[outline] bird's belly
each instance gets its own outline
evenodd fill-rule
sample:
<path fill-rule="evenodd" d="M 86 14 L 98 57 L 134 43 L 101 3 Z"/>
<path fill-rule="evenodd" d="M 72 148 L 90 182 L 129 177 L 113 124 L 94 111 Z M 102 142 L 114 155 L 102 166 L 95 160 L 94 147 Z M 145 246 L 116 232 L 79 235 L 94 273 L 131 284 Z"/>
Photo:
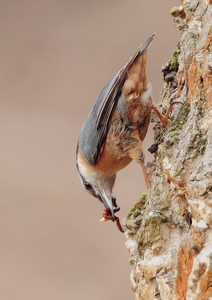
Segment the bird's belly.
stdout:
<path fill-rule="evenodd" d="M 147 131 L 150 119 L 151 113 L 151 98 L 149 101 L 148 105 L 141 105 L 140 99 L 137 99 L 138 102 L 130 103 L 127 111 L 123 117 L 116 109 L 113 113 L 113 116 L 110 123 L 106 140 L 99 160 L 96 166 L 100 169 L 105 173 L 115 173 L 120 170 L 126 167 L 132 160 L 132 154 L 134 150 L 139 152 L 139 148 L 142 152 L 142 143 Z"/>
<path fill-rule="evenodd" d="M 132 160 L 127 154 L 120 150 L 120 148 L 116 145 L 118 144 L 113 144 L 111 140 L 110 141 L 106 141 L 102 152 L 99 160 L 96 166 L 94 167 L 96 167 L 104 173 L 113 174 L 126 167 Z"/>

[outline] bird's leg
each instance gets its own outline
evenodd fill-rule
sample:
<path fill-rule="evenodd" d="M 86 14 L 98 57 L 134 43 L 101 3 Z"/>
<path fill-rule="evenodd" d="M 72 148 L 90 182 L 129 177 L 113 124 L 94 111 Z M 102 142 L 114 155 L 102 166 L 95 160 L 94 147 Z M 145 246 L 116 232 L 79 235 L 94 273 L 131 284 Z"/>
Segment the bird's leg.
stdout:
<path fill-rule="evenodd" d="M 142 141 L 138 140 L 138 141 L 137 145 L 133 148 L 129 150 L 129 156 L 134 160 L 141 165 L 143 172 L 146 185 L 149 190 L 150 186 L 150 181 L 147 172 L 146 167 L 144 161 L 145 159 L 142 147 Z"/>
<path fill-rule="evenodd" d="M 160 121 L 163 125 L 167 126 L 169 122 L 170 122 L 169 117 L 170 114 L 173 109 L 173 106 L 176 104 L 182 104 L 182 102 L 177 101 L 172 103 L 171 103 L 168 108 L 164 116 L 163 114 L 162 114 L 157 107 L 153 104 L 152 105 L 151 109 L 155 111 L 160 120 Z"/>
<path fill-rule="evenodd" d="M 150 187 L 150 181 L 147 173 L 146 168 L 144 161 L 141 161 L 140 163 L 143 171 L 145 182 L 148 190 Z"/>

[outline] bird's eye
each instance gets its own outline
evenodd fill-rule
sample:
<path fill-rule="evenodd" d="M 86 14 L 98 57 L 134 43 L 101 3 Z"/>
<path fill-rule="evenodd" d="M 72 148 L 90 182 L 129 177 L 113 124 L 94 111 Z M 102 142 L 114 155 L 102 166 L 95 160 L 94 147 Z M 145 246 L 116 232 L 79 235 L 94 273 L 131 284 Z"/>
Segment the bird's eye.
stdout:
<path fill-rule="evenodd" d="M 89 193 L 95 197 L 99 197 L 98 196 L 95 191 L 93 187 L 89 182 L 85 181 L 84 180 L 83 184 L 85 188 Z"/>
<path fill-rule="evenodd" d="M 86 189 L 87 190 L 91 190 L 92 188 L 91 184 L 87 182 L 84 182 L 84 186 Z"/>

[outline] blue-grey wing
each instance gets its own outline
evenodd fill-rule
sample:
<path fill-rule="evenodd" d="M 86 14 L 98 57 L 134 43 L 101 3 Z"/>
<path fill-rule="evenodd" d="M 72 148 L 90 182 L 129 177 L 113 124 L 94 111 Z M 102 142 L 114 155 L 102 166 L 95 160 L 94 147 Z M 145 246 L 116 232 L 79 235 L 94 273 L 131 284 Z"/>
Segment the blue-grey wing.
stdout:
<path fill-rule="evenodd" d="M 78 150 L 89 163 L 93 165 L 96 165 L 98 161 L 106 139 L 109 125 L 113 110 L 114 110 L 120 98 L 125 97 L 122 91 L 122 88 L 128 72 L 131 67 L 137 58 L 143 54 L 146 50 L 156 34 L 153 34 L 137 51 L 135 54 L 124 67 L 120 70 L 115 75 L 104 88 L 97 99 L 93 107 L 87 117 L 83 126 L 81 130 L 79 139 L 78 144 Z"/>

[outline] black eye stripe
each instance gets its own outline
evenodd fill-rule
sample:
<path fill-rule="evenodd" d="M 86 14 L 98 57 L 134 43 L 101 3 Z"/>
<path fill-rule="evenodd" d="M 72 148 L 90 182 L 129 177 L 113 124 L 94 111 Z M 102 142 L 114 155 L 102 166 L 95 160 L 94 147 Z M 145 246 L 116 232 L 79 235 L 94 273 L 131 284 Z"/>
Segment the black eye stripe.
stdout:
<path fill-rule="evenodd" d="M 97 198 L 98 198 L 98 196 L 95 192 L 94 188 L 93 187 L 89 182 L 85 181 L 83 181 L 83 184 L 86 190 L 92 195 Z"/>

